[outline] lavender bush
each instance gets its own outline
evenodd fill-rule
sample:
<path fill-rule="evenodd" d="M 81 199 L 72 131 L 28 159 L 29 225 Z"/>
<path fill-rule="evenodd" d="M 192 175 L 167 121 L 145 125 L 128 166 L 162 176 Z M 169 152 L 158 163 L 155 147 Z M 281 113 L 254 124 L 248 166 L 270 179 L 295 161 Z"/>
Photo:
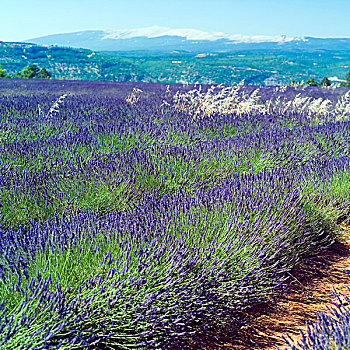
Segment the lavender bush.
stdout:
<path fill-rule="evenodd" d="M 144 349 L 181 347 L 187 342 L 202 346 L 200 336 L 210 328 L 224 326 L 235 318 L 238 312 L 283 292 L 289 271 L 304 258 L 331 244 L 337 237 L 338 223 L 345 220 L 349 212 L 350 178 L 348 89 L 221 87 L 69 81 L 32 81 L 15 79 L 1 81 L 0 111 L 0 344 L 2 349 Z"/>

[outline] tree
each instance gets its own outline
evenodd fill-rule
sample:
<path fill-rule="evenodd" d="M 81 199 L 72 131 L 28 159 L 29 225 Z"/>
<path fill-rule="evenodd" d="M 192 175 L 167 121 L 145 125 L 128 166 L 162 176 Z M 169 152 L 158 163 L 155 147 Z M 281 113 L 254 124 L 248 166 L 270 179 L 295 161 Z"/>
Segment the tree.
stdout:
<path fill-rule="evenodd" d="M 288 84 L 291 86 L 304 86 L 305 84 L 303 80 L 299 81 L 301 80 L 297 81 L 293 80 Z"/>
<path fill-rule="evenodd" d="M 311 86 L 318 86 L 318 84 L 316 80 L 312 77 L 313 78 L 309 78 L 306 83 L 306 85 Z"/>
<path fill-rule="evenodd" d="M 6 73 L 6 70 L 1 67 L 1 63 L 0 65 L 0 78 L 7 78 L 11 77 Z"/>
<path fill-rule="evenodd" d="M 40 69 L 37 65 L 33 64 L 27 66 L 22 70 L 21 77 L 27 79 L 36 78 L 40 70 Z"/>
<path fill-rule="evenodd" d="M 320 86 L 331 86 L 331 84 L 330 80 L 326 77 L 324 77 L 321 81 Z"/>
<path fill-rule="evenodd" d="M 350 70 L 347 74 L 345 79 L 348 86 L 350 86 Z"/>
<path fill-rule="evenodd" d="M 47 68 L 42 68 L 38 74 L 37 74 L 36 78 L 41 79 L 49 79 L 51 78 L 51 74 L 45 69 Z"/>

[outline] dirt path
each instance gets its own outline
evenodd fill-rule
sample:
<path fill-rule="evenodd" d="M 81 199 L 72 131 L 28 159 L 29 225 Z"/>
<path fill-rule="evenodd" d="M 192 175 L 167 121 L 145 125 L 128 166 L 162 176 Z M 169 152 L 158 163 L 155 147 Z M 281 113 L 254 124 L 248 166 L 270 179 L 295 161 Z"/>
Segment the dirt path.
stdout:
<path fill-rule="evenodd" d="M 326 305 L 331 306 L 335 298 L 331 291 L 333 286 L 337 292 L 348 294 L 347 285 L 350 285 L 350 281 L 346 273 L 347 270 L 350 271 L 350 243 L 341 244 L 337 243 L 325 252 L 324 256 L 314 261 L 312 266 L 305 266 L 305 268 L 313 268 L 306 275 L 301 266 L 299 271 L 295 271 L 294 275 L 295 281 L 291 293 L 274 305 L 262 306 L 260 311 L 260 315 L 256 318 L 251 313 L 252 321 L 250 325 L 242 328 L 246 336 L 242 336 L 241 345 L 235 346 L 231 346 L 232 349 L 254 349 L 269 350 L 276 349 L 276 347 L 285 348 L 286 344 L 282 337 L 287 331 L 295 343 L 301 339 L 299 329 L 306 333 L 306 328 L 305 321 L 308 320 L 316 321 L 316 312 L 327 312 Z"/>
<path fill-rule="evenodd" d="M 306 331 L 305 320 L 316 321 L 315 312 L 320 311 L 327 312 L 326 305 L 331 306 L 334 297 L 331 290 L 333 286 L 340 293 L 350 293 L 347 288 L 350 283 L 346 270 L 350 271 L 350 242 L 336 243 L 323 252 L 321 256 L 313 258 L 303 265 L 294 270 L 291 275 L 291 288 L 288 295 L 271 303 L 259 305 L 245 314 L 250 320 L 247 325 L 236 329 L 232 336 L 227 334 L 224 336 L 218 335 L 214 344 L 208 350 L 216 349 L 239 350 L 274 350 L 278 348 L 284 349 L 286 344 L 282 337 L 287 331 L 294 341 L 301 339 L 299 329 Z M 350 235 L 350 228 L 344 228 L 344 235 Z"/>

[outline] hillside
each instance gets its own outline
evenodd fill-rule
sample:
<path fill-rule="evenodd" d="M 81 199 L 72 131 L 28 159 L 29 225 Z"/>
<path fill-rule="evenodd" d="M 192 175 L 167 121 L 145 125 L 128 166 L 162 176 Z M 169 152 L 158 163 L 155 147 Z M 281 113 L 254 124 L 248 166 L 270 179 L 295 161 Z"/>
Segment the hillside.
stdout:
<path fill-rule="evenodd" d="M 112 57 L 94 52 L 86 49 L 77 49 L 49 46 L 43 46 L 25 43 L 0 42 L 0 64 L 6 69 L 8 73 L 13 74 L 22 69 L 29 64 L 34 63 L 41 67 L 46 67 L 51 73 L 53 78 L 60 79 L 64 78 L 83 80 L 106 80 L 129 81 L 139 81 L 146 78 L 142 73 L 139 68 L 132 64 L 132 62 L 126 58 L 122 58 Z"/>
<path fill-rule="evenodd" d="M 262 50 L 243 50 L 232 52 L 200 52 L 174 51 L 168 52 L 154 51 L 110 51 L 96 52 L 91 50 L 24 43 L 0 42 L 0 63 L 9 74 L 14 74 L 29 64 L 34 63 L 41 67 L 46 67 L 54 79 L 66 78 L 80 80 L 104 80 L 142 82 L 184 83 L 221 84 L 236 84 L 242 82 L 251 85 L 267 85 L 286 84 L 292 80 L 307 80 L 309 76 L 320 80 L 324 76 L 329 76 L 331 81 L 337 81 L 344 78 L 350 66 L 350 50 L 321 50 L 314 52 L 309 52 Z"/>

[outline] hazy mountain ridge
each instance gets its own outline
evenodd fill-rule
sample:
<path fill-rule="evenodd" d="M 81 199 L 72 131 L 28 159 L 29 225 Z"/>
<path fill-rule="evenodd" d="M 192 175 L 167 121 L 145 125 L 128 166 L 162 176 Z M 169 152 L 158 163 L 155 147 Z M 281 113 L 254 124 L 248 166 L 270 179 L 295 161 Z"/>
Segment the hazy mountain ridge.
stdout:
<path fill-rule="evenodd" d="M 165 27 L 153 26 L 150 27 L 126 30 L 107 31 L 97 30 L 82 31 L 73 33 L 55 34 L 26 40 L 26 42 L 35 43 L 41 45 L 53 45 L 77 48 L 84 48 L 101 51 L 122 51 L 145 50 L 157 50 L 164 51 L 183 50 L 191 52 L 211 51 L 262 50 L 300 50 L 304 51 L 323 50 L 350 50 L 350 38 L 324 38 L 302 37 L 295 37 L 283 35 L 275 36 L 265 36 L 259 35 L 251 36 L 236 34 L 227 34 L 219 32 L 206 32 L 193 29 L 173 29 Z"/>

